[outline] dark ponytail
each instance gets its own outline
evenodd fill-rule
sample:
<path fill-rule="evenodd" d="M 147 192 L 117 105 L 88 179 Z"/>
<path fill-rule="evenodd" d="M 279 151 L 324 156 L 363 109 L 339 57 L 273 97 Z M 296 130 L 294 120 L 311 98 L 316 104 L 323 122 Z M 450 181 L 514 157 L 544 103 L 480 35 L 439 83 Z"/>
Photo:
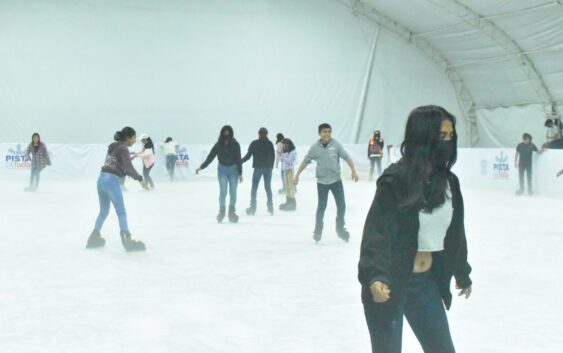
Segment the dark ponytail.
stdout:
<path fill-rule="evenodd" d="M 123 142 L 130 138 L 134 136 L 136 136 L 136 132 L 133 128 L 129 127 L 124 127 L 121 131 L 117 131 L 114 136 L 114 140 L 119 142 Z"/>
<path fill-rule="evenodd" d="M 144 148 L 147 149 L 152 149 L 153 153 L 155 152 L 154 149 L 154 144 L 151 138 L 149 137 L 147 137 L 146 142 L 144 145 Z"/>

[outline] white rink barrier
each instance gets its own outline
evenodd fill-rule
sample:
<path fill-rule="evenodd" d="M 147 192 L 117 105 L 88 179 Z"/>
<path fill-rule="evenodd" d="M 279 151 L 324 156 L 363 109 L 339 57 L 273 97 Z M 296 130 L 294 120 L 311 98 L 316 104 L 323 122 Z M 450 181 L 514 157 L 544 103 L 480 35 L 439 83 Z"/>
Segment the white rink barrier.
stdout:
<path fill-rule="evenodd" d="M 515 149 L 460 149 L 454 170 L 461 180 L 462 187 L 480 188 L 500 190 L 512 193 L 518 188 L 518 171 L 514 165 Z M 74 145 L 70 144 L 47 144 L 53 165 L 46 169 L 41 176 L 44 183 L 50 180 L 62 180 L 95 179 L 104 161 L 107 145 L 95 144 Z M 533 186 L 536 194 L 546 196 L 563 197 L 563 176 L 556 179 L 555 174 L 563 168 L 563 150 L 549 150 L 541 155 L 535 154 L 534 161 Z M 0 168 L 0 180 L 28 182 L 30 161 L 25 158 L 26 143 L 0 143 L 0 157 L 2 161 Z M 178 159 L 175 172 L 177 180 L 192 180 L 196 178 L 195 171 L 205 158 L 212 145 L 180 145 L 177 149 Z M 369 161 L 367 157 L 367 145 L 344 145 L 351 155 L 362 179 L 367 179 L 369 168 Z M 152 173 L 154 180 L 167 180 L 167 173 L 165 167 L 165 155 L 160 148 L 156 146 L 157 163 Z M 384 168 L 401 157 L 398 148 L 386 149 L 382 163 Z M 216 159 L 200 176 L 209 178 L 216 176 Z M 244 164 L 244 175 L 247 180 L 251 177 L 252 168 L 252 160 Z M 303 179 L 314 178 L 314 165 L 310 165 L 304 174 Z M 308 150 L 308 146 L 298 146 L 298 159 L 301 160 Z M 343 161 L 342 169 L 344 178 L 350 177 L 349 169 Z M 139 172 L 143 171 L 141 161 L 137 159 L 133 161 Z M 136 145 L 130 151 L 139 151 L 142 146 Z M 242 155 L 246 152 L 247 146 L 242 146 Z M 275 170 L 274 181 L 280 172 Z"/>

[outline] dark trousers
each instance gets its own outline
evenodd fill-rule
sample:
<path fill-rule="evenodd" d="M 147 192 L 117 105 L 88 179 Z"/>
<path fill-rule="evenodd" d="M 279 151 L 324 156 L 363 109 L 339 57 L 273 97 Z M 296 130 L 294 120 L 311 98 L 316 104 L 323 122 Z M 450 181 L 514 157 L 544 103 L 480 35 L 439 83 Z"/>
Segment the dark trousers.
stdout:
<path fill-rule="evenodd" d="M 451 337 L 446 313 L 438 287 L 431 270 L 423 273 L 414 273 L 409 281 L 406 296 L 400 304 L 396 315 L 391 322 L 384 322 L 373 310 L 373 305 L 364 305 L 364 311 L 371 339 L 372 353 L 401 353 L 402 343 L 403 317 L 404 315 L 421 345 L 425 353 L 456 353 Z"/>
<path fill-rule="evenodd" d="M 267 200 L 268 204 L 272 204 L 272 190 L 271 186 L 272 178 L 272 168 L 255 168 L 253 173 L 251 195 L 251 202 L 254 206 L 256 204 L 257 192 L 259 185 L 261 179 L 264 178 L 264 185 L 267 196 Z"/>
<path fill-rule="evenodd" d="M 174 179 L 174 175 L 176 162 L 178 158 L 177 157 L 175 154 L 168 154 L 166 157 L 166 168 L 168 172 L 169 176 L 172 182 Z"/>
<path fill-rule="evenodd" d="M 153 188 L 154 188 L 154 183 L 150 175 L 150 173 L 152 169 L 154 166 L 154 164 L 149 167 L 147 167 L 143 165 L 143 175 L 144 179 L 148 182 L 150 187 Z"/>
<path fill-rule="evenodd" d="M 373 180 L 374 168 L 376 164 L 377 166 L 377 170 L 378 176 L 381 175 L 382 169 L 381 162 L 382 158 L 380 157 L 376 157 L 378 158 L 370 158 L 370 165 L 369 180 L 371 181 Z"/>
<path fill-rule="evenodd" d="M 318 197 L 318 205 L 316 215 L 316 225 L 317 229 L 322 229 L 324 220 L 324 216 L 328 201 L 328 196 L 329 192 L 332 192 L 336 203 L 337 208 L 336 227 L 343 227 L 345 224 L 345 219 L 344 221 L 346 207 L 343 184 L 341 180 L 339 181 L 328 185 L 317 183 Z"/>
<path fill-rule="evenodd" d="M 531 191 L 532 189 L 532 164 L 524 164 L 524 165 L 520 163 L 519 166 L 519 174 L 520 190 L 523 191 L 524 189 L 524 175 L 525 173 L 527 178 L 528 190 Z"/>

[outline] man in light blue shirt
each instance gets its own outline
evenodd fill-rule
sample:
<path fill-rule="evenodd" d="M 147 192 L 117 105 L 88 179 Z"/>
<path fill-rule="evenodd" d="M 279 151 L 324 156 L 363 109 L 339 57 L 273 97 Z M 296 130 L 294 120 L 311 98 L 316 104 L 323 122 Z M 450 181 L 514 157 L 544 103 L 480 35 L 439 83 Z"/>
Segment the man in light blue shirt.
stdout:
<path fill-rule="evenodd" d="M 343 184 L 341 178 L 340 158 L 345 160 L 349 166 L 352 172 L 352 178 L 356 183 L 359 179 L 353 161 L 340 143 L 335 140 L 331 137 L 332 130 L 330 124 L 324 123 L 319 126 L 318 130 L 320 138 L 316 143 L 312 145 L 299 168 L 294 178 L 294 183 L 298 184 L 299 180 L 299 176 L 303 171 L 313 160 L 317 162 L 316 172 L 318 196 L 318 205 L 316 215 L 316 222 L 313 239 L 317 242 L 321 239 L 324 222 L 324 215 L 327 205 L 329 192 L 332 192 L 336 202 L 337 208 L 336 228 L 337 234 L 343 240 L 348 241 L 350 236 L 345 227 L 345 212 L 346 206 L 345 201 Z"/>

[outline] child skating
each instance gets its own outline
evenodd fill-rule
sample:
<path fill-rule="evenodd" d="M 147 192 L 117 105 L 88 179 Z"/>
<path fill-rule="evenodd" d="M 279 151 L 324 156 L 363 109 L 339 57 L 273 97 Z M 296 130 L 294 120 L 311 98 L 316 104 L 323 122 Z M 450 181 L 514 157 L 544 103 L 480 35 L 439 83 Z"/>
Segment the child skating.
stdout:
<path fill-rule="evenodd" d="M 321 240 L 324 223 L 324 215 L 327 205 L 329 191 L 333 194 L 337 206 L 336 231 L 338 236 L 348 243 L 350 235 L 345 226 L 345 211 L 346 207 L 343 184 L 341 178 L 340 158 L 345 160 L 349 166 L 352 172 L 352 179 L 356 182 L 359 180 L 354 163 L 341 144 L 331 137 L 332 130 L 330 124 L 324 123 L 319 126 L 318 131 L 320 138 L 310 149 L 300 166 L 294 178 L 294 185 L 298 184 L 300 175 L 307 166 L 313 161 L 317 161 L 316 171 L 318 198 L 315 229 L 313 238 L 317 242 Z"/>

